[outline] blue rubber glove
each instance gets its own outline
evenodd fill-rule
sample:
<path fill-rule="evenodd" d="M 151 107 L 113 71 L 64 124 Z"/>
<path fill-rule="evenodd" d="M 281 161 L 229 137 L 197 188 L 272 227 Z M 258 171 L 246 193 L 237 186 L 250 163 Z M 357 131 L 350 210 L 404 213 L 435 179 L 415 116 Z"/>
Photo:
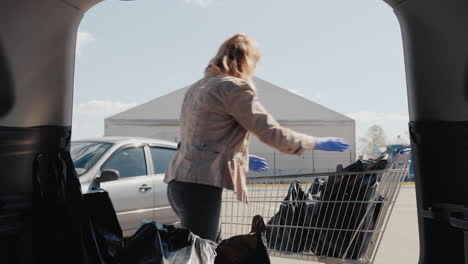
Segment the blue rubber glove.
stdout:
<path fill-rule="evenodd" d="M 268 170 L 269 168 L 268 164 L 265 159 L 262 158 L 254 155 L 249 155 L 249 167 L 251 171 L 258 172 L 263 172 Z"/>
<path fill-rule="evenodd" d="M 349 148 L 349 145 L 344 139 L 335 137 L 316 137 L 315 139 L 316 143 L 315 150 L 332 151 L 337 151 L 342 152 Z"/>

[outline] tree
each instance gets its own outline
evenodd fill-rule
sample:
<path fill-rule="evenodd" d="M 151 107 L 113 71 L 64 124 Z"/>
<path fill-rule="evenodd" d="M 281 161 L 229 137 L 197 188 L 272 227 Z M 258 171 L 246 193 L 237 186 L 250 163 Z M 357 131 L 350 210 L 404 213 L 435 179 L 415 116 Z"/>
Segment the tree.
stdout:
<path fill-rule="evenodd" d="M 360 139 L 359 141 L 361 146 L 360 150 L 360 154 L 364 156 L 365 157 L 370 158 L 374 157 L 378 152 L 379 154 L 379 148 L 384 147 L 387 145 L 387 138 L 381 126 L 377 125 L 372 125 L 367 131 L 365 137 L 361 138 Z"/>
<path fill-rule="evenodd" d="M 409 141 L 406 137 L 401 135 L 397 135 L 396 139 L 395 139 L 390 143 L 397 145 L 409 145 Z"/>

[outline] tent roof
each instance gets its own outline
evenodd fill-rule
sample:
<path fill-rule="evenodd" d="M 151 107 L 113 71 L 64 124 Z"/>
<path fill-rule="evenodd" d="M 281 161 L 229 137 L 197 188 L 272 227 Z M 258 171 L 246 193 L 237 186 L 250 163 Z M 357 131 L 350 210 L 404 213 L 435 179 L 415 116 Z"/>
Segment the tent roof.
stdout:
<path fill-rule="evenodd" d="M 303 97 L 254 76 L 254 82 L 256 85 L 259 97 L 261 102 L 265 107 L 279 122 L 300 122 L 321 121 L 325 122 L 348 121 L 353 121 L 353 119 L 323 106 Z M 106 120 L 118 121 L 128 123 L 136 122 L 153 123 L 172 123 L 176 124 L 180 114 L 181 104 L 185 94 L 189 87 L 185 87 L 175 91 L 107 118 Z"/>

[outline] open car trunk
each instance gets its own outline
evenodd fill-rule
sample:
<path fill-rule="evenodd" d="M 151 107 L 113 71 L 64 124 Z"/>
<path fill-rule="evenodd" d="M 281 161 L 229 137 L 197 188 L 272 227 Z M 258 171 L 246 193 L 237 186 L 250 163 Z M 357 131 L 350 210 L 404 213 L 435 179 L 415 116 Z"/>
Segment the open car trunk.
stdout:
<path fill-rule="evenodd" d="M 0 169 L 0 254 L 6 263 L 43 263 L 54 261 L 73 263 L 90 263 L 95 250 L 90 242 L 89 227 L 83 215 L 81 191 L 69 155 L 72 108 L 74 61 L 77 29 L 83 14 L 100 0 L 8 0 L 0 2 Z M 468 263 L 468 176 L 468 0 L 385 0 L 394 10 L 401 24 L 405 56 L 410 116 L 410 132 L 415 166 L 420 242 L 420 263 Z"/>

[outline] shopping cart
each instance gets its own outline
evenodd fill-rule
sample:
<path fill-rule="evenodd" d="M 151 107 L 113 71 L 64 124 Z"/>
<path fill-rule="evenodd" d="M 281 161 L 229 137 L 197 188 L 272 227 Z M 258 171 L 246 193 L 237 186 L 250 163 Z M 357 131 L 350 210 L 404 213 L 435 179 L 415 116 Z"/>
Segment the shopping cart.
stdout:
<path fill-rule="evenodd" d="M 249 194 L 249 203 L 245 204 L 237 201 L 233 192 L 229 191 L 224 191 L 221 218 L 223 239 L 250 232 L 251 218 L 256 215 L 262 215 L 267 223 L 267 242 L 270 252 L 270 256 L 324 263 L 373 263 L 382 238 L 402 183 L 407 173 L 409 164 L 409 155 L 398 155 L 390 159 L 383 170 L 370 171 L 351 173 L 347 172 L 248 178 L 247 183 Z M 305 191 L 299 200 L 285 200 L 285 196 L 289 195 L 293 185 Z M 369 185 L 369 179 L 375 181 Z"/>

